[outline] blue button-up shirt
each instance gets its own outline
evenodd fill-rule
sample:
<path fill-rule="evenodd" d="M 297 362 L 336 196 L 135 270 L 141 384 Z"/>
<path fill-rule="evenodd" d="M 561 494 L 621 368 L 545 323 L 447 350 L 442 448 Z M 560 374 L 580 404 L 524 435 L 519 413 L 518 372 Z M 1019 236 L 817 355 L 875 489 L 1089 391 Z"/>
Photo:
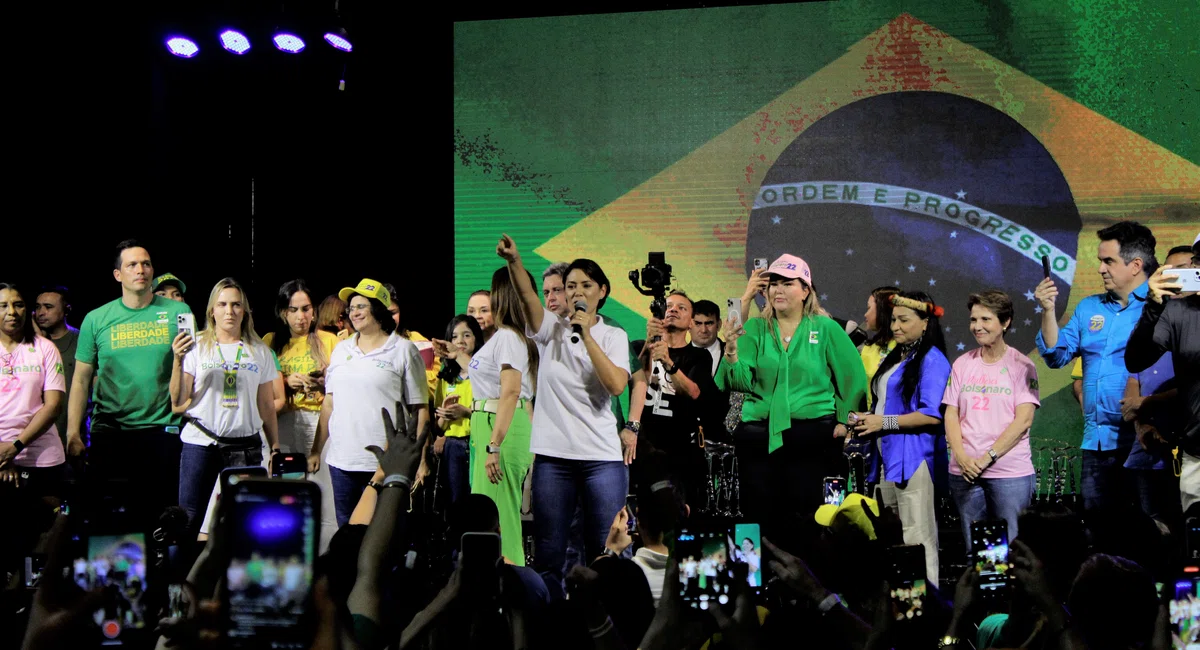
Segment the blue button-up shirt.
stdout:
<path fill-rule="evenodd" d="M 1062 368 L 1079 355 L 1083 361 L 1083 400 L 1084 430 L 1081 448 L 1088 450 L 1110 450 L 1129 446 L 1136 440 L 1133 426 L 1122 418 L 1120 403 L 1129 377 L 1124 361 L 1126 344 L 1141 315 L 1147 296 L 1148 284 L 1144 283 L 1131 293 L 1125 307 L 1109 293 L 1090 296 L 1081 301 L 1068 323 L 1060 329 L 1057 344 L 1054 348 L 1048 348 L 1040 331 L 1035 338 L 1039 351 L 1049 368 Z"/>

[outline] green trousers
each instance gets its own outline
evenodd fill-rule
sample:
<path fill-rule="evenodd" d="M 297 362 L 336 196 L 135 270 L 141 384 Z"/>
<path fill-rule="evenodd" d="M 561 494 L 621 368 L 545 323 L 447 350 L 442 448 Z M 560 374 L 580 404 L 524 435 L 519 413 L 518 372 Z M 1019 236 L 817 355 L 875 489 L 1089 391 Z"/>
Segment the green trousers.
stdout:
<path fill-rule="evenodd" d="M 500 483 L 492 483 L 486 472 L 487 445 L 491 439 L 496 414 L 481 412 L 472 412 L 470 435 L 470 472 L 472 493 L 486 495 L 496 502 L 501 530 L 502 554 L 517 566 L 525 566 L 521 511 L 523 483 L 532 464 L 533 455 L 530 451 L 531 422 L 526 409 L 517 408 L 502 444 L 499 459 L 502 477 Z"/>

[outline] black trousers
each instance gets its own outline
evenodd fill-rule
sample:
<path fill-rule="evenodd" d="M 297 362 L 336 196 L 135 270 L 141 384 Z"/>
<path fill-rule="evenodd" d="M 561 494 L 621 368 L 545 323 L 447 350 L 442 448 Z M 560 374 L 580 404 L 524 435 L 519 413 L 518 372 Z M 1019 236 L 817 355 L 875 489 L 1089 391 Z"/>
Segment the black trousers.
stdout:
<path fill-rule="evenodd" d="M 807 420 L 793 420 L 790 428 L 783 432 L 783 446 L 769 454 L 769 436 L 766 421 L 742 423 L 733 434 L 739 469 L 741 509 L 749 523 L 759 522 L 763 534 L 778 546 L 793 553 L 806 554 L 819 535 L 819 526 L 814 519 L 815 510 L 824 503 L 823 480 L 826 476 L 846 476 L 846 462 L 842 452 L 843 441 L 833 436 L 836 418 L 832 415 L 824 418 Z"/>
<path fill-rule="evenodd" d="M 169 433 L 162 428 L 149 429 L 92 431 L 90 435 L 84 491 L 87 511 L 92 516 L 111 521 L 117 520 L 152 530 L 162 512 L 169 506 L 178 505 L 180 459 L 182 445 L 178 433 Z"/>

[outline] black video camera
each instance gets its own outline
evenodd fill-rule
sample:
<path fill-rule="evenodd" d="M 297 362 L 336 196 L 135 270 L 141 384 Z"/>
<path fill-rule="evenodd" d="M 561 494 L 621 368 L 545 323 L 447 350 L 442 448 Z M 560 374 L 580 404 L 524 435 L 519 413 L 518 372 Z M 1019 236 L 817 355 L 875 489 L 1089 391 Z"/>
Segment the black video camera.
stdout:
<path fill-rule="evenodd" d="M 655 318 L 663 318 L 665 314 L 665 301 L 672 275 L 672 267 L 665 262 L 665 252 L 648 252 L 648 264 L 639 271 L 633 270 L 629 272 L 628 277 L 636 289 L 642 294 L 653 298 L 650 309 Z"/>

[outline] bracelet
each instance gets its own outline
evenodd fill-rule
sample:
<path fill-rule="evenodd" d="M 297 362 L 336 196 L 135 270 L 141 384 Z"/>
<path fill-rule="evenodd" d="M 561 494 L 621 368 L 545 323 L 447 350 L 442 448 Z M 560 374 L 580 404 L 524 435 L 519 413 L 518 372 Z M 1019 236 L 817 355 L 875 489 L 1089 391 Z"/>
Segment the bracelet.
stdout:
<path fill-rule="evenodd" d="M 383 486 L 373 481 L 368 481 L 367 487 L 375 490 L 378 494 L 381 490 Z"/>
<path fill-rule="evenodd" d="M 835 593 L 831 593 L 824 598 L 818 606 L 818 608 L 823 614 L 828 612 L 838 605 L 843 603 L 839 596 Z"/>
<path fill-rule="evenodd" d="M 18 454 L 22 452 L 26 447 L 25 443 L 24 443 L 18 438 L 12 442 L 15 449 Z"/>
<path fill-rule="evenodd" d="M 411 487 L 412 482 L 410 478 L 402 474 L 392 474 L 385 477 L 383 483 L 383 487 L 386 488 L 396 486 L 408 488 Z"/>
<path fill-rule="evenodd" d="M 606 621 L 596 628 L 588 630 L 593 638 L 599 638 L 603 636 L 613 629 L 614 625 L 610 617 L 606 617 Z"/>
<path fill-rule="evenodd" d="M 630 420 L 624 423 L 624 429 L 628 429 L 636 435 L 640 434 L 640 422 Z"/>
<path fill-rule="evenodd" d="M 899 430 L 898 415 L 884 415 L 883 418 L 883 423 L 882 430 L 891 431 Z"/>

